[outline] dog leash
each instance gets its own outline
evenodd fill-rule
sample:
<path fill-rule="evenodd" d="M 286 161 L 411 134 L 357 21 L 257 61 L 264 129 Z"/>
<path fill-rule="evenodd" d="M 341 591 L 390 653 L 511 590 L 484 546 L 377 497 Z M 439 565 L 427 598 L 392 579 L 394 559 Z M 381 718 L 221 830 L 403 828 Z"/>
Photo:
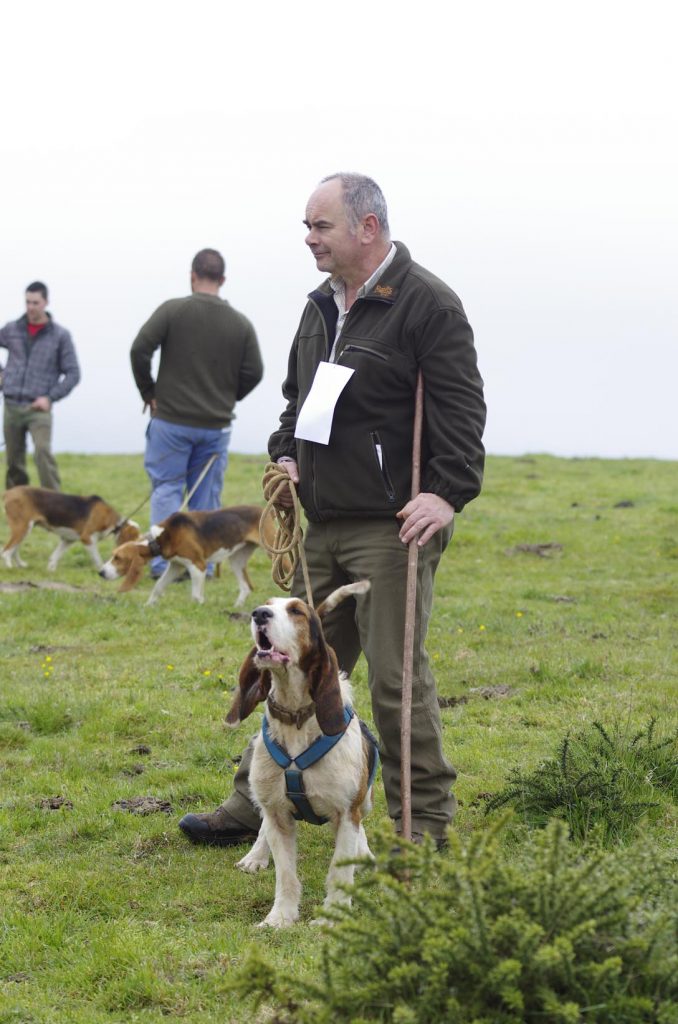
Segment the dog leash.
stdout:
<path fill-rule="evenodd" d="M 218 458 L 217 454 L 212 455 L 203 468 L 198 479 L 191 490 L 185 498 L 180 507 L 179 511 L 183 511 L 187 505 L 214 462 Z M 140 510 L 150 499 L 152 495 L 152 490 L 147 496 L 136 506 L 134 510 L 127 515 L 122 517 L 116 524 L 103 534 L 103 538 L 107 536 L 111 533 L 118 531 L 122 525 Z M 183 475 L 174 478 L 174 480 L 184 479 Z"/>
<path fill-rule="evenodd" d="M 303 531 L 301 525 L 301 508 L 298 498 L 296 488 L 288 473 L 277 463 L 268 463 L 264 472 L 262 484 L 266 505 L 260 520 L 260 539 L 262 545 L 272 558 L 271 578 L 281 590 L 290 591 L 297 564 L 301 564 L 308 605 L 313 608 L 313 596 L 303 544 Z M 274 541 L 271 546 L 264 538 L 263 527 L 267 517 L 271 517 L 275 525 Z M 282 491 L 289 486 L 292 497 L 292 509 L 283 508 L 275 504 Z"/>
<path fill-rule="evenodd" d="M 211 467 L 218 458 L 218 454 L 214 453 L 208 460 L 191 490 L 184 499 L 178 511 L 183 511 L 188 505 L 191 499 Z"/>

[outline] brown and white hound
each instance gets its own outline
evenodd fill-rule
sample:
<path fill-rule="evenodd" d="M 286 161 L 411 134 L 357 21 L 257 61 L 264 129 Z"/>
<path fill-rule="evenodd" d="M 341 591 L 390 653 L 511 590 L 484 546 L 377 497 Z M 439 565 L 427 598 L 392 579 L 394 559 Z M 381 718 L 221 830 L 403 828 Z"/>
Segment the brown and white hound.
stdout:
<path fill-rule="evenodd" d="M 4 493 L 4 504 L 11 535 L 0 554 L 8 568 L 26 566 L 20 555 L 20 546 L 35 524 L 58 535 L 60 539 L 48 562 L 48 570 L 55 571 L 64 552 L 78 540 L 85 546 L 97 570 L 101 570 L 103 563 L 96 543 L 106 535 L 113 534 L 119 544 L 141 536 L 138 524 L 119 515 L 113 507 L 97 495 L 83 496 L 67 494 L 47 489 L 20 485 L 10 489 Z"/>
<path fill-rule="evenodd" d="M 260 522 L 263 510 L 258 506 L 243 505 L 208 511 L 176 512 L 151 529 L 150 536 L 117 547 L 102 568 L 100 575 L 109 581 L 124 577 L 119 592 L 129 591 L 136 585 L 149 561 L 159 555 L 168 562 L 167 568 L 152 590 L 147 604 L 152 605 L 157 601 L 169 584 L 187 570 L 191 580 L 191 597 L 199 603 L 204 603 L 204 588 L 208 561 L 215 564 L 227 561 L 238 582 L 239 592 L 235 607 L 241 606 L 253 588 L 246 567 L 253 552 L 261 545 Z M 268 515 L 263 524 L 264 537 L 269 546 L 273 544 L 274 524 Z"/>
<path fill-rule="evenodd" d="M 362 823 L 363 816 L 371 809 L 373 770 L 376 765 L 376 742 L 360 723 L 351 706 L 351 690 L 347 678 L 338 671 L 336 655 L 323 636 L 321 619 L 344 599 L 366 593 L 370 582 L 360 581 L 338 588 L 315 611 L 297 598 L 273 598 L 252 613 L 251 629 L 255 644 L 241 668 L 237 693 L 226 720 L 233 727 L 246 718 L 262 700 L 267 702 L 263 727 L 255 741 L 249 777 L 251 792 L 262 813 L 262 824 L 257 840 L 248 854 L 237 865 L 241 870 L 253 873 L 266 867 L 272 851 L 276 874 L 275 901 L 261 926 L 286 927 L 298 919 L 301 889 L 296 870 L 296 821 L 300 815 L 299 784 L 288 776 L 303 774 L 303 795 L 317 824 L 328 819 L 335 834 L 335 847 L 326 882 L 325 908 L 350 900 L 342 887 L 352 881 L 355 865 L 342 862 L 371 855 Z M 330 748 L 314 763 L 311 758 L 317 744 Z"/>

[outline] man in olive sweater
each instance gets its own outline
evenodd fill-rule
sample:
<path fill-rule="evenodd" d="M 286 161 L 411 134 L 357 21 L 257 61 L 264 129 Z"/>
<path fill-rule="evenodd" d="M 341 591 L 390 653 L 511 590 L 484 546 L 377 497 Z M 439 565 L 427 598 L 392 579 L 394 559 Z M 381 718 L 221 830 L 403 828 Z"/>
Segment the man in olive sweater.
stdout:
<path fill-rule="evenodd" d="M 180 508 L 185 491 L 190 492 L 212 455 L 217 457 L 188 502 L 191 509 L 216 509 L 220 506 L 234 406 L 257 386 L 263 375 L 263 365 L 255 331 L 249 320 L 218 295 L 225 280 L 225 263 L 219 251 L 204 248 L 194 258 L 191 270 L 191 296 L 163 302 L 141 329 L 130 350 L 135 383 L 150 414 L 144 465 L 152 483 L 151 520 L 156 524 Z M 167 565 L 159 557 L 151 565 L 152 576 L 160 576 Z M 151 367 L 153 353 L 160 347 L 157 381 L 152 378 Z"/>
<path fill-rule="evenodd" d="M 408 544 L 414 540 L 419 546 L 412 699 L 411 825 L 414 841 L 429 833 L 441 848 L 456 807 L 451 787 L 456 775 L 443 750 L 442 728 L 435 683 L 425 648 L 436 569 L 452 535 L 455 515 L 479 493 L 483 476 L 485 405 L 471 327 L 458 296 L 441 280 L 414 261 L 403 243 L 391 241 L 385 199 L 375 182 L 361 174 L 339 174 L 322 180 L 306 207 L 306 241 L 318 270 L 330 275 L 308 297 L 291 350 L 283 393 L 286 402 L 278 428 L 269 439 L 269 455 L 283 466 L 296 485 L 308 522 L 304 542 L 314 601 L 319 604 L 335 587 L 360 579 L 370 579 L 370 591 L 335 608 L 324 621 L 324 633 L 336 652 L 339 666 L 350 675 L 362 649 L 366 657 L 373 715 L 378 732 L 387 805 L 397 833 L 401 831 L 400 730 Z M 242 842 L 257 832 L 259 816 L 249 791 L 250 744 L 235 775 L 233 792 L 215 812 L 186 814 L 178 824 L 194 842 L 227 845 Z M 346 382 L 333 407 L 329 439 L 303 425 L 303 410 L 308 397 L 323 398 L 323 383 L 332 373 Z M 424 383 L 421 491 L 411 498 L 414 406 L 418 370 Z M 304 597 L 303 579 L 298 572 L 292 592 Z M 289 505 L 288 493 L 278 503 Z"/>

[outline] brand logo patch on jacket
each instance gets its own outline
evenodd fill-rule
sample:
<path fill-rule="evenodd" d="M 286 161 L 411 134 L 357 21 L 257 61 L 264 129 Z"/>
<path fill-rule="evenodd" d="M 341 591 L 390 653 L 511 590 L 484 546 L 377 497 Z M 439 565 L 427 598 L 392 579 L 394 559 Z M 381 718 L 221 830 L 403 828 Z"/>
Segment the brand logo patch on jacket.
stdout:
<path fill-rule="evenodd" d="M 393 287 L 386 285 L 376 285 L 373 292 L 383 298 L 388 298 L 392 297 L 393 293 Z"/>

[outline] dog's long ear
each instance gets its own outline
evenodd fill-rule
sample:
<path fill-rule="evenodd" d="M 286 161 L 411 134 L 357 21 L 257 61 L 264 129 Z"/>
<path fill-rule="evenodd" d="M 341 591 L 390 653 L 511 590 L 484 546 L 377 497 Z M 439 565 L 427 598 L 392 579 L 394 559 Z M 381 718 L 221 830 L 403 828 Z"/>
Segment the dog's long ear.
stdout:
<path fill-rule="evenodd" d="M 139 545 L 135 545 L 135 549 L 131 555 L 128 569 L 124 579 L 118 590 L 120 593 L 129 591 L 137 584 L 143 572 L 145 563 L 151 555 L 145 555 L 143 547 Z"/>
<path fill-rule="evenodd" d="M 321 729 L 326 735 L 334 735 L 345 731 L 344 711 L 339 680 L 338 664 L 334 650 L 326 642 L 317 616 L 312 613 L 310 621 L 311 649 L 309 666 L 300 665 L 308 672 L 310 683 L 310 693 L 315 703 L 317 719 Z"/>
<path fill-rule="evenodd" d="M 241 668 L 239 676 L 238 687 L 233 703 L 226 717 L 226 724 L 234 727 L 250 715 L 258 703 L 264 701 L 268 696 L 271 686 L 271 674 L 269 670 L 261 670 L 254 664 L 254 657 L 256 653 L 256 647 L 253 647 L 247 656 Z"/>

